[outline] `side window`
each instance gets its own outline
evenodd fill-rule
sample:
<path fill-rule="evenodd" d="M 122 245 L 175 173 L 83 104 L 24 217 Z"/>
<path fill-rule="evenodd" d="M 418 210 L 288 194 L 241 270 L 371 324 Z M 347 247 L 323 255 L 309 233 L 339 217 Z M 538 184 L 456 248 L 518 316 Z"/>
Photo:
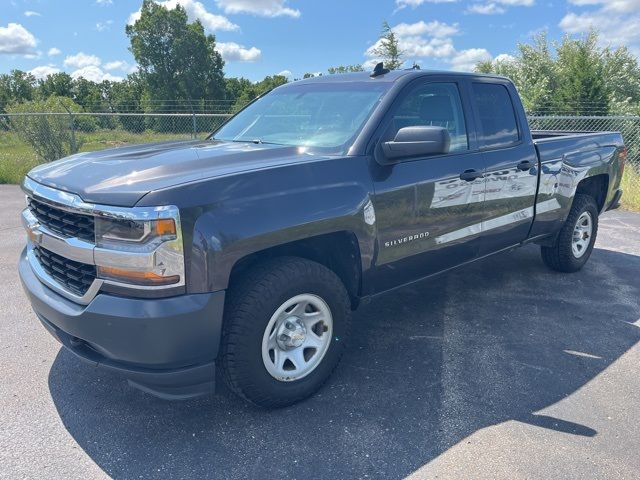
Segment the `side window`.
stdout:
<path fill-rule="evenodd" d="M 480 119 L 479 142 L 486 147 L 495 147 L 506 146 L 515 143 L 520 139 L 513 104 L 507 88 L 503 85 L 484 83 L 474 83 L 472 89 L 472 94 Z"/>
<path fill-rule="evenodd" d="M 457 85 L 453 83 L 428 83 L 415 88 L 404 98 L 393 114 L 391 123 L 386 133 L 385 138 L 393 139 L 400 128 L 412 126 L 439 126 L 448 129 L 451 139 L 450 152 L 468 150 L 468 141 L 463 110 Z"/>

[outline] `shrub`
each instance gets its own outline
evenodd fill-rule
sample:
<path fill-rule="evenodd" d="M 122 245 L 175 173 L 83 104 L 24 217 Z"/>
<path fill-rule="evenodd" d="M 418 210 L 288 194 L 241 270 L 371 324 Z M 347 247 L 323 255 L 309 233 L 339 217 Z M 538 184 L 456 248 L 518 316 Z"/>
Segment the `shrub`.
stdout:
<path fill-rule="evenodd" d="M 35 100 L 12 105 L 7 108 L 7 114 L 23 114 L 10 117 L 10 128 L 24 141 L 31 146 L 39 158 L 47 162 L 55 160 L 77 152 L 81 146 L 76 134 L 76 130 L 87 131 L 93 131 L 97 128 L 94 119 L 87 117 L 78 117 L 73 115 L 82 109 L 69 98 L 52 96 L 45 101 Z M 29 113 L 51 113 L 54 115 L 29 115 Z"/>

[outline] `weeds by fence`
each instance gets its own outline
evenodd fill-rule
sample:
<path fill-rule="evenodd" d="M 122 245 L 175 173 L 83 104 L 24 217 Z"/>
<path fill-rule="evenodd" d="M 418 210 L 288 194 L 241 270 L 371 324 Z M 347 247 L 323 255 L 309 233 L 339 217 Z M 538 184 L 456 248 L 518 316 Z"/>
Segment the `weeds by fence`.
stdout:
<path fill-rule="evenodd" d="M 42 154 L 38 155 L 27 142 L 16 134 L 15 128 L 20 122 L 29 121 L 37 128 L 39 124 L 46 138 L 47 130 L 42 124 L 67 125 L 76 149 L 80 151 L 89 151 L 129 144 L 181 139 L 203 138 L 230 117 L 230 113 L 70 113 L 25 113 L 0 115 L 0 183 L 18 183 L 28 170 L 45 159 Z M 582 117 L 545 115 L 541 116 L 528 116 L 531 128 L 537 130 L 574 131 L 621 131 L 629 151 L 626 172 L 624 204 L 640 210 L 640 117 L 628 116 L 586 116 Z"/>

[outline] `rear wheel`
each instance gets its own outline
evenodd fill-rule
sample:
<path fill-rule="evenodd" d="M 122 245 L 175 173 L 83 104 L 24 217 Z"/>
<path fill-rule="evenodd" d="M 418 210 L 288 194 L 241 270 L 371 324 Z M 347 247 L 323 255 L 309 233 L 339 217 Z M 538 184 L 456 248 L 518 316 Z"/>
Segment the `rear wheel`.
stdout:
<path fill-rule="evenodd" d="M 266 262 L 250 271 L 231 291 L 225 312 L 221 356 L 221 362 L 225 379 L 232 391 L 255 404 L 266 407 L 282 407 L 304 399 L 320 388 L 335 368 L 344 350 L 345 340 L 349 330 L 351 310 L 349 297 L 344 286 L 335 273 L 320 264 L 301 258 L 283 257 Z"/>
<path fill-rule="evenodd" d="M 589 195 L 578 194 L 575 198 L 570 212 L 553 246 L 541 246 L 541 252 L 542 258 L 545 264 L 552 269 L 563 272 L 574 272 L 580 270 L 590 257 L 596 240 L 598 225 L 598 209 L 594 199 Z"/>

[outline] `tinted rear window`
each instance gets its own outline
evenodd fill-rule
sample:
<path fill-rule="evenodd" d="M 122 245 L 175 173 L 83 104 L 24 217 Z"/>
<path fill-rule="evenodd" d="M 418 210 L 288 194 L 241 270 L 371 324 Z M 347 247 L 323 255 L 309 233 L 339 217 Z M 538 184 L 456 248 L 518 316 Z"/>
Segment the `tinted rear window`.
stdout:
<path fill-rule="evenodd" d="M 474 101 L 480 117 L 481 124 L 479 139 L 482 145 L 486 147 L 496 147 L 509 145 L 519 141 L 519 134 L 513 104 L 508 91 L 505 86 L 497 84 L 479 83 L 473 83 L 473 93 Z"/>

